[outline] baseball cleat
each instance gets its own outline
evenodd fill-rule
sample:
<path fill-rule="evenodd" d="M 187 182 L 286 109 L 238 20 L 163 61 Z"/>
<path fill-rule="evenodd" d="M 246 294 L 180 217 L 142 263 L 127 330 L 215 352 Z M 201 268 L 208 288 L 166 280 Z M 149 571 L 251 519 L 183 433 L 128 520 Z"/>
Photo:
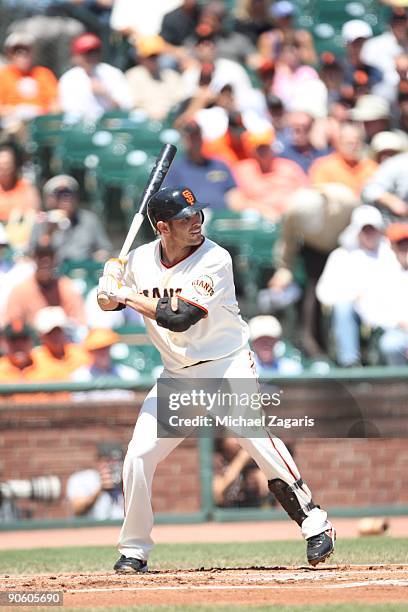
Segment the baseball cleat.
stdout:
<path fill-rule="evenodd" d="M 122 555 L 115 564 L 113 568 L 117 573 L 126 574 L 139 573 L 143 573 L 148 571 L 147 562 L 139 559 L 133 558 L 127 558 L 126 556 Z"/>
<path fill-rule="evenodd" d="M 310 565 L 315 566 L 319 563 L 323 562 L 333 554 L 334 550 L 334 544 L 336 537 L 335 529 L 333 527 L 328 530 L 310 538 L 307 541 L 307 560 Z"/>

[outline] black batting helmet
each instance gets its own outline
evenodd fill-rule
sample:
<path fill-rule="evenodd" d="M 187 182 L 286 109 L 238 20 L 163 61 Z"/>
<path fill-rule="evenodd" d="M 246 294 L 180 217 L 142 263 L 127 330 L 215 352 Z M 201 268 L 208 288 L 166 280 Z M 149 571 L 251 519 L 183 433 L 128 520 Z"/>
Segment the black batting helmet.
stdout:
<path fill-rule="evenodd" d="M 192 191 L 187 187 L 183 186 L 175 187 L 170 187 L 164 188 L 160 190 L 149 199 L 147 207 L 147 215 L 154 229 L 156 230 L 158 221 L 165 221 L 176 220 L 190 217 L 209 206 L 209 204 L 201 203 L 197 202 L 196 198 Z"/>

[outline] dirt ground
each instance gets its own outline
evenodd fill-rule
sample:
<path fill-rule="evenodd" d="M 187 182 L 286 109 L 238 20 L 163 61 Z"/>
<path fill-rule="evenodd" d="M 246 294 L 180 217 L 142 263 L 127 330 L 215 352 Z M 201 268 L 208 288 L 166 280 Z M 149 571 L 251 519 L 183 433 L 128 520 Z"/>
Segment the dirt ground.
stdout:
<path fill-rule="evenodd" d="M 112 572 L 25 576 L 2 576 L 2 589 L 9 591 L 42 589 L 49 591 L 64 591 L 64 606 L 75 607 L 85 607 L 168 604 L 181 605 L 198 603 L 237 604 L 303 604 L 353 602 L 357 603 L 406 602 L 408 597 L 408 565 L 388 565 L 352 566 L 329 565 L 314 569 L 305 567 L 219 568 L 206 570 L 156 571 L 134 576 L 116 575 Z"/>

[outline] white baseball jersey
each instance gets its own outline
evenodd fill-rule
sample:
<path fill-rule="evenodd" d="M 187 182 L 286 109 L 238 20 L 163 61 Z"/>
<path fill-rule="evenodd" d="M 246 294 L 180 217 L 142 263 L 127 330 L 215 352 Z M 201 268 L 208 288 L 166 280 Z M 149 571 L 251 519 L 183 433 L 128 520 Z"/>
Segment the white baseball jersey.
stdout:
<path fill-rule="evenodd" d="M 249 334 L 247 325 L 241 318 L 235 292 L 231 257 L 227 251 L 207 238 L 190 255 L 170 267 L 161 260 L 160 239 L 142 246 L 130 252 L 123 284 L 149 297 L 156 298 L 178 296 L 202 309 L 205 313 L 205 317 L 184 332 L 173 332 L 157 325 L 156 321 L 145 317 L 147 331 L 153 343 L 161 354 L 165 368 L 170 371 L 178 370 L 202 361 L 219 359 L 228 356 L 247 345 Z"/>

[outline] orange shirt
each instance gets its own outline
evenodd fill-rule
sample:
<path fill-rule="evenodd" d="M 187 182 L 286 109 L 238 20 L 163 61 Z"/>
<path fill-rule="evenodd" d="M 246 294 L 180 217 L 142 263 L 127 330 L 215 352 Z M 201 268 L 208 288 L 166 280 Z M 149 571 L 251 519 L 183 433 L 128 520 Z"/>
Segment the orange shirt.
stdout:
<path fill-rule="evenodd" d="M 35 187 L 29 183 L 24 178 L 20 178 L 11 190 L 4 191 L 0 184 L 0 221 L 4 223 L 8 222 L 10 214 L 13 211 L 19 212 L 23 215 L 30 211 L 34 211 L 39 209 L 40 201 L 38 193 Z"/>
<path fill-rule="evenodd" d="M 335 152 L 326 156 L 321 157 L 314 161 L 309 170 L 309 175 L 311 182 L 315 185 L 327 183 L 340 183 L 350 187 L 358 196 L 368 180 L 378 168 L 378 164 L 374 160 L 368 159 L 363 159 L 354 165 L 350 165 L 342 158 L 340 154 Z"/>
<path fill-rule="evenodd" d="M 310 182 L 300 166 L 293 161 L 281 158 L 274 158 L 270 172 L 262 173 L 258 163 L 255 159 L 242 160 L 235 165 L 233 171 L 239 189 L 247 200 L 245 207 L 257 210 L 268 219 L 275 220 L 280 217 L 286 208 L 288 199 L 299 187 L 307 186 Z"/>
<path fill-rule="evenodd" d="M 51 106 L 57 100 L 57 93 L 58 81 L 52 72 L 47 68 L 40 66 L 33 67 L 28 75 L 23 73 L 14 65 L 9 64 L 0 67 L 0 106 L 13 106 L 26 105 L 38 107 L 39 112 L 45 113 L 49 111 Z"/>
<path fill-rule="evenodd" d="M 45 289 L 39 286 L 33 274 L 32 276 L 13 288 L 9 294 L 5 310 L 5 320 L 4 324 L 16 319 L 25 320 L 29 325 L 33 325 L 34 318 L 38 311 L 43 308 L 49 306 L 61 306 L 68 318 L 78 325 L 86 325 L 85 309 L 83 299 L 76 288 L 72 280 L 67 277 L 59 277 L 51 287 Z"/>
<path fill-rule="evenodd" d="M 217 139 L 209 140 L 204 140 L 202 147 L 202 152 L 205 157 L 213 157 L 222 161 L 228 165 L 232 169 L 238 161 L 248 158 L 248 156 L 242 144 L 237 147 L 232 146 L 231 138 L 228 132 Z"/>
<path fill-rule="evenodd" d="M 18 368 L 12 364 L 7 356 L 0 357 L 0 385 L 11 384 L 38 383 L 39 392 L 31 393 L 13 393 L 9 395 L 0 394 L 0 401 L 12 401 L 20 403 L 59 401 L 66 401 L 69 397 L 69 393 L 62 391 L 50 394 L 41 391 L 41 383 L 59 382 L 61 378 L 60 370 L 49 363 L 45 362 L 32 351 L 31 354 L 33 364 L 23 369 Z"/>
<path fill-rule="evenodd" d="M 89 353 L 81 346 L 74 343 L 67 343 L 65 346 L 65 356 L 61 359 L 56 359 L 50 352 L 46 346 L 38 346 L 33 351 L 33 355 L 43 363 L 49 366 L 51 370 L 60 370 L 60 380 L 65 381 L 70 379 L 71 373 L 81 367 L 90 365 L 91 361 Z"/>
<path fill-rule="evenodd" d="M 30 382 L 56 382 L 59 378 L 59 373 L 57 369 L 34 354 L 32 350 L 31 357 L 32 355 L 33 364 L 23 369 L 18 368 L 12 364 L 8 357 L 4 356 L 0 358 L 0 384 L 8 384 Z"/>

